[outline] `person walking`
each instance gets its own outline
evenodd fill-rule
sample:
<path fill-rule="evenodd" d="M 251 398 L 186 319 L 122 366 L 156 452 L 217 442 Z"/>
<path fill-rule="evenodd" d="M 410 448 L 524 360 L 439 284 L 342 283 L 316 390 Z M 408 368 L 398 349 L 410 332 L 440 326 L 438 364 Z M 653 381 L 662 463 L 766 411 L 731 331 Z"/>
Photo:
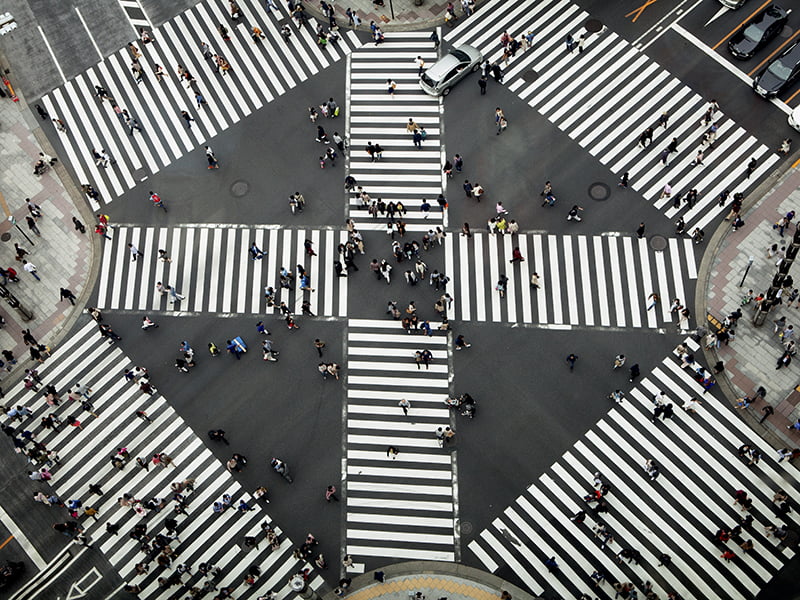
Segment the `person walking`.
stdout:
<path fill-rule="evenodd" d="M 143 253 L 135 246 L 131 243 L 128 243 L 127 245 L 132 257 L 132 262 L 136 262 L 137 258 L 141 255 L 143 258 Z"/>
<path fill-rule="evenodd" d="M 32 275 L 37 281 L 41 281 L 41 278 L 37 275 L 38 269 L 34 264 L 29 262 L 25 260 L 22 260 L 24 270 Z"/>
<path fill-rule="evenodd" d="M 76 297 L 72 291 L 66 288 L 61 287 L 60 290 L 60 300 L 58 301 L 62 301 L 65 299 L 69 300 L 74 307 L 75 303 Z"/>
<path fill-rule="evenodd" d="M 336 494 L 336 487 L 333 485 L 328 485 L 325 492 L 325 498 L 328 503 L 333 501 L 340 502 Z"/>
<path fill-rule="evenodd" d="M 411 407 L 410 403 L 407 399 L 403 398 L 398 402 L 398 406 L 403 410 L 404 414 L 404 416 L 408 416 L 408 412 Z"/>
<path fill-rule="evenodd" d="M 205 146 L 205 152 L 207 159 L 208 165 L 207 169 L 219 169 L 219 165 L 218 161 L 215 156 L 213 150 L 210 146 Z"/>
<path fill-rule="evenodd" d="M 636 233 L 638 238 L 641 239 L 644 237 L 645 229 L 645 224 L 644 222 L 640 222 L 640 223 L 637 229 L 636 228 Z"/>
<path fill-rule="evenodd" d="M 323 350 L 326 346 L 326 342 L 319 340 L 321 339 L 315 339 L 313 343 L 314 347 L 317 351 L 320 358 L 323 356 Z"/>
<path fill-rule="evenodd" d="M 566 361 L 569 365 L 570 372 L 571 371 L 572 371 L 578 358 L 578 356 L 573 353 L 571 353 L 566 357 Z"/>

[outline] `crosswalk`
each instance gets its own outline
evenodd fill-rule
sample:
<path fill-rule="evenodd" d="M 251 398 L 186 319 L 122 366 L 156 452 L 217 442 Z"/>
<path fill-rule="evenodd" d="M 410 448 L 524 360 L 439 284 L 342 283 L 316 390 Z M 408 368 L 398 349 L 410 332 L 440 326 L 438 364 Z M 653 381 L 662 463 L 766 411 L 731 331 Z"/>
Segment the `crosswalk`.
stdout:
<path fill-rule="evenodd" d="M 414 62 L 419 55 L 429 65 L 436 60 L 437 54 L 428 32 L 392 32 L 381 45 L 369 44 L 349 56 L 348 133 L 350 140 L 349 172 L 374 202 L 381 198 L 385 204 L 402 202 L 407 212 L 396 216 L 405 222 L 409 231 L 425 231 L 443 224 L 443 214 L 437 202 L 438 196 L 443 193 L 443 183 L 441 139 L 441 100 L 425 94 L 419 86 L 418 66 Z M 361 220 L 363 229 L 386 229 L 386 213 L 368 220 L 360 198 L 354 193 L 350 200 L 350 216 Z M 414 145 L 412 133 L 406 130 L 410 118 L 428 133 L 418 150 Z M 369 142 L 380 145 L 384 150 L 382 158 L 373 162 L 365 150 Z M 420 209 L 424 197 L 432 207 L 427 217 Z M 397 84 L 394 94 L 389 93 L 389 79 Z"/>
<path fill-rule="evenodd" d="M 764 458 L 751 467 L 736 454 L 740 445 L 751 442 L 753 433 L 726 404 L 707 394 L 674 353 L 657 366 L 634 389 L 535 482 L 467 546 L 492 573 L 505 564 L 538 596 L 548 589 L 563 598 L 576 598 L 582 593 L 597 595 L 590 575 L 597 569 L 607 572 L 606 595 L 613 582 L 634 582 L 642 595 L 641 582 L 650 581 L 662 599 L 672 589 L 683 598 L 752 599 L 795 553 L 764 533 L 766 525 L 780 522 L 772 512 L 772 496 L 779 487 L 786 491 L 794 504 L 800 499 L 798 467 L 774 460 L 772 451 L 763 448 Z M 725 548 L 714 543 L 715 532 L 721 527 L 733 528 L 744 514 L 733 505 L 734 491 L 744 489 L 753 500 L 753 526 L 743 530 L 740 541 L 726 544 L 738 557 L 729 563 L 719 558 Z M 593 474 L 599 471 L 612 490 L 607 496 L 610 512 L 597 514 L 582 498 L 593 489 Z M 675 417 L 653 424 L 653 397 L 663 391 L 675 408 Z M 615 561 L 614 556 L 624 548 L 641 551 L 641 564 Z M 615 540 L 605 548 L 591 530 L 598 525 L 605 525 Z M 643 468 L 647 459 L 655 459 L 661 473 L 652 481 Z M 703 402 L 693 415 L 678 408 L 694 396 Z M 737 545 L 750 538 L 756 547 L 752 553 L 744 553 Z M 572 523 L 569 518 L 583 509 L 587 514 L 585 524 Z M 549 574 L 545 561 L 555 555 L 559 570 Z M 690 338 L 684 342 L 696 356 L 699 352 L 698 343 Z M 662 553 L 671 556 L 671 564 L 658 566 Z M 800 518 L 792 512 L 788 520 L 796 524 Z"/>
<path fill-rule="evenodd" d="M 445 238 L 445 272 L 455 274 L 449 288 L 458 318 L 462 320 L 504 322 L 560 326 L 659 328 L 668 322 L 687 330 L 690 322 L 679 323 L 676 314 L 670 311 L 670 302 L 677 297 L 684 304 L 694 295 L 687 287 L 698 277 L 692 239 L 670 239 L 663 251 L 652 251 L 646 240 L 624 235 L 557 235 L 537 233 L 502 235 L 474 232 L 471 237 L 451 235 Z M 496 287 L 501 275 L 509 277 L 504 298 Z M 515 248 L 519 248 L 524 261 L 509 265 Z M 659 303 L 648 311 L 653 292 L 660 297 Z M 534 272 L 540 277 L 538 290 L 530 283 Z"/>
<path fill-rule="evenodd" d="M 504 31 L 519 39 L 530 30 L 535 34 L 532 48 L 501 64 L 504 71 L 503 84 L 568 135 L 620 178 L 627 171 L 630 176 L 630 186 L 672 220 L 683 217 L 689 233 L 696 227 L 703 229 L 728 207 L 718 207 L 717 197 L 724 191 L 749 193 L 778 160 L 778 156 L 720 111 L 713 116 L 720 123 L 716 144 L 705 151 L 704 166 L 692 166 L 703 134 L 708 128 L 700 123 L 711 99 L 703 98 L 617 34 L 606 28 L 597 33 L 589 33 L 584 26 L 591 21 L 589 14 L 569 0 L 521 0 L 517 2 L 489 0 L 472 16 L 463 20 L 444 38 L 455 45 L 468 44 L 475 46 L 492 62 L 501 60 L 503 51 L 499 40 Z M 660 198 L 660 192 L 668 182 L 676 193 L 696 188 L 700 197 L 693 207 L 683 203 L 676 209 L 671 198 Z M 668 168 L 661 165 L 659 156 L 673 137 L 679 140 L 679 152 L 670 156 Z M 582 34 L 587 34 L 585 52 L 567 52 L 565 40 L 569 33 L 577 43 Z M 640 135 L 648 126 L 654 129 L 653 142 L 643 149 L 636 144 Z M 753 157 L 759 162 L 751 176 L 746 178 L 746 166 Z M 669 116 L 667 129 L 657 125 L 659 117 L 666 110 Z M 557 174 L 550 176 L 557 187 Z"/>
<path fill-rule="evenodd" d="M 49 406 L 40 392 L 27 391 L 21 383 L 6 392 L 6 402 L 29 407 L 34 414 L 20 426 L 33 432 L 38 440 L 59 454 L 61 460 L 50 468 L 54 478 L 48 484 L 62 500 L 81 499 L 84 507 L 94 506 L 99 510 L 97 520 L 84 516 L 79 519 L 98 552 L 108 559 L 123 580 L 142 589 L 137 598 L 166 600 L 173 593 L 159 586 L 156 579 L 174 572 L 152 564 L 148 575 L 135 575 L 134 565 L 145 560 L 138 543 L 127 535 L 134 525 L 144 522 L 151 537 L 166 532 L 164 522 L 168 518 L 178 519 L 178 539 L 170 543 L 181 563 L 194 566 L 193 575 L 183 575 L 183 583 L 202 587 L 204 579 L 196 570 L 201 561 L 214 564 L 222 570 L 215 582 L 218 587 L 238 586 L 252 564 L 258 565 L 262 574 L 252 587 L 252 599 L 275 588 L 281 598 L 291 594 L 288 578 L 310 565 L 293 557 L 293 546 L 253 497 L 230 474 L 160 394 L 147 395 L 122 377 L 125 370 L 133 366 L 123 351 L 107 343 L 92 320 L 55 349 L 52 356 L 38 369 L 45 384 L 53 384 L 64 397 L 60 406 Z M 144 502 L 153 497 L 172 499 L 171 483 L 196 478 L 195 491 L 183 493 L 189 498 L 185 516 L 174 516 L 171 506 L 151 512 L 144 521 L 129 507 L 122 507 L 117 500 L 127 493 Z M 94 415 L 82 411 L 66 398 L 66 390 L 78 382 L 90 386 Z M 174 459 L 174 467 L 163 468 L 152 464 L 148 470 L 136 466 L 133 457 L 148 458 L 161 451 Z M 274 551 L 264 540 L 261 524 L 270 523 L 279 535 L 280 547 Z M 122 471 L 115 469 L 108 459 L 124 446 L 132 458 Z M 215 514 L 210 507 L 225 494 L 231 494 L 234 507 L 222 514 Z M 53 412 L 65 423 L 57 431 L 39 426 L 40 418 Z M 259 546 L 245 553 L 240 546 L 246 536 L 256 537 Z M 238 514 L 234 508 L 243 499 L 256 509 Z M 68 414 L 79 418 L 81 430 L 65 424 Z M 100 484 L 103 496 L 89 496 L 88 485 Z M 310 581 L 311 588 L 318 588 L 324 581 L 312 571 Z M 120 525 L 119 536 L 106 532 L 107 522 Z M 148 423 L 134 415 L 137 410 L 145 411 L 153 423 Z"/>
<path fill-rule="evenodd" d="M 304 300 L 308 300 L 313 315 L 346 317 L 347 307 L 347 278 L 337 276 L 333 264 L 339 257 L 337 246 L 347 241 L 347 232 L 329 229 L 295 229 L 275 227 L 188 225 L 179 227 L 118 226 L 111 230 L 112 240 L 103 240 L 104 245 L 97 302 L 98 308 L 148 311 L 175 310 L 186 312 L 239 313 L 263 314 L 268 311 L 265 287 L 274 287 L 275 306 L 283 302 L 299 315 Z M 158 282 L 174 287 L 186 299 L 171 305 L 169 296 L 155 289 Z M 280 272 L 283 267 L 295 275 L 291 290 L 280 287 Z M 302 265 L 314 291 L 302 290 L 297 265 Z M 256 261 L 249 251 L 253 242 L 266 256 Z M 144 254 L 134 262 L 129 244 Z M 309 255 L 305 247 L 307 239 L 311 241 L 315 255 Z M 169 261 L 159 259 L 159 250 L 165 250 Z"/>
<path fill-rule="evenodd" d="M 430 560 L 453 561 L 455 556 L 455 496 L 452 459 L 449 448 L 440 446 L 435 434 L 437 428 L 449 426 L 451 416 L 444 401 L 448 396 L 448 336 L 434 325 L 431 337 L 421 332 L 406 334 L 397 321 L 350 319 L 348 323 L 347 428 L 346 473 L 347 488 L 346 551 L 361 565 L 378 557 L 408 560 Z M 415 351 L 429 349 L 433 357 L 428 369 L 416 367 Z M 398 403 L 405 398 L 412 404 L 406 417 Z M 399 452 L 394 459 L 390 458 L 389 449 L 393 445 Z"/>
<path fill-rule="evenodd" d="M 224 4 L 214 0 L 204 0 L 152 31 L 153 42 L 135 41 L 145 80 L 137 84 L 131 72 L 132 53 L 123 48 L 41 99 L 48 112 L 64 120 L 68 130 L 57 134 L 79 182 L 93 185 L 100 194 L 99 202 L 108 203 L 167 166 L 302 82 L 362 45 L 353 30 L 342 31 L 340 40 L 320 50 L 315 34 L 317 23 L 313 18 L 304 28 L 295 27 L 283 2 L 278 10 L 266 10 L 265 3 L 254 0 L 239 1 L 243 17 L 232 23 Z M 111 101 L 101 101 L 94 92 L 97 85 L 104 87 L 118 105 L 138 121 L 143 131 L 129 135 L 128 127 L 115 113 Z M 211 59 L 205 59 L 199 47 L 205 41 L 213 54 L 219 54 L 231 65 L 227 74 L 215 73 Z M 105 168 L 97 165 L 91 152 L 103 149 L 116 161 Z M 197 80 L 189 86 L 177 76 L 180 64 Z M 229 30 L 230 41 L 223 40 L 216 29 L 221 22 Z M 255 42 L 250 32 L 254 26 L 263 31 L 264 37 Z M 288 24 L 292 34 L 288 42 L 281 37 L 280 29 Z M 197 108 L 195 89 L 207 100 L 202 108 Z M 167 74 L 158 82 L 154 69 L 159 64 Z M 195 120 L 190 123 L 181 117 L 182 110 Z M 98 201 L 90 200 L 94 209 L 99 207 Z"/>

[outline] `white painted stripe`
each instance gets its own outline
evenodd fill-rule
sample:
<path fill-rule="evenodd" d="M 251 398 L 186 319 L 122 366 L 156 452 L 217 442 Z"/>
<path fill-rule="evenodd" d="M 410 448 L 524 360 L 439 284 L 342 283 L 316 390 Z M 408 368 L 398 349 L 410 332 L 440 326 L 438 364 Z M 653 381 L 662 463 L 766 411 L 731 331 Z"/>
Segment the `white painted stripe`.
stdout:
<path fill-rule="evenodd" d="M 637 277 L 635 256 L 632 238 L 626 236 L 622 238 L 623 251 L 625 258 L 625 263 L 627 274 L 626 278 L 628 286 L 630 312 L 631 316 L 631 326 L 639 329 L 642 325 L 640 310 L 639 294 L 637 283 Z"/>
<path fill-rule="evenodd" d="M 251 313 L 258 314 L 262 312 L 261 307 L 261 295 L 260 282 L 262 282 L 262 268 L 265 260 L 263 259 L 253 261 L 253 274 L 250 282 L 252 286 L 251 293 Z M 264 240 L 265 232 L 261 229 L 257 229 L 254 233 L 254 240 L 258 248 L 263 252 L 265 251 Z"/>
<path fill-rule="evenodd" d="M 532 259 L 528 252 L 528 240 L 526 234 L 518 235 L 518 242 L 521 254 L 526 260 L 520 264 L 521 279 L 520 283 L 520 287 L 522 294 L 523 323 L 532 323 L 532 306 L 531 301 L 530 270 L 530 266 Z"/>
<path fill-rule="evenodd" d="M 626 325 L 625 316 L 625 309 L 623 297 L 623 288 L 621 268 L 619 257 L 619 249 L 616 237 L 605 237 L 609 252 L 609 266 L 611 270 L 612 281 L 611 296 L 613 299 L 616 311 L 616 326 L 623 327 Z"/>
<path fill-rule="evenodd" d="M 378 547 L 355 545 L 347 543 L 347 553 L 357 556 L 368 556 L 389 557 L 401 559 L 418 560 L 427 560 L 453 562 L 455 557 L 453 552 L 405 548 L 393 546 L 384 548 Z"/>
<path fill-rule="evenodd" d="M 129 311 L 133 306 L 134 299 L 136 278 L 138 274 L 137 270 L 145 268 L 143 264 L 145 257 L 138 256 L 136 261 L 132 260 L 128 267 L 128 279 L 125 288 L 125 296 L 123 308 Z M 140 239 L 141 227 L 135 227 L 131 229 L 131 242 L 133 246 L 141 251 L 140 244 Z M 133 258 L 129 247 L 127 254 Z"/>
<path fill-rule="evenodd" d="M 567 294 L 567 306 L 569 313 L 569 320 L 571 324 L 580 324 L 578 305 L 577 290 L 575 280 L 575 266 L 573 258 L 572 236 L 562 236 L 564 250 L 563 252 Z"/>
<path fill-rule="evenodd" d="M 584 311 L 584 321 L 587 326 L 594 326 L 594 314 L 592 297 L 591 268 L 591 259 L 588 250 L 587 238 L 584 234 L 577 237 L 578 249 L 578 262 L 581 278 L 581 285 L 583 297 Z"/>
<path fill-rule="evenodd" d="M 646 238 L 637 239 L 638 243 L 643 290 L 642 288 L 642 298 L 641 302 L 645 310 L 651 301 L 647 299 L 651 294 L 657 291 L 654 287 L 651 273 L 647 243 Z M 657 327 L 656 310 L 655 308 L 651 310 L 646 310 L 648 325 L 651 329 Z"/>
<path fill-rule="evenodd" d="M 481 322 L 486 321 L 486 290 L 484 278 L 484 258 L 483 251 L 484 233 L 475 232 L 473 236 L 474 244 L 473 256 L 474 258 L 476 301 L 476 306 L 477 320 Z M 495 293 L 489 290 L 490 295 Z"/>
<path fill-rule="evenodd" d="M 499 259 L 502 263 L 502 268 L 508 272 L 508 279 L 505 302 L 507 313 L 507 321 L 511 323 L 516 323 L 517 319 L 516 302 L 516 286 L 515 281 L 516 277 L 514 268 L 514 264 L 509 262 L 509 266 L 505 267 L 506 261 L 510 261 L 509 257 L 513 254 L 511 245 L 512 241 L 510 235 L 501 235 L 503 243 L 502 247 L 503 251 Z"/>
<path fill-rule="evenodd" d="M 222 253 L 222 247 L 224 231 L 219 228 L 213 228 L 213 242 L 211 248 L 211 265 L 209 271 L 209 291 L 208 310 L 211 312 L 216 312 L 219 298 L 218 297 L 219 286 L 221 277 Z"/>
<path fill-rule="evenodd" d="M 489 572 L 493 573 L 500 567 L 479 544 L 477 540 L 473 540 L 468 545 L 468 547 L 475 555 Z"/>
<path fill-rule="evenodd" d="M 535 293 L 538 309 L 538 323 L 543 324 L 548 322 L 547 309 L 547 292 L 544 288 L 547 277 L 547 273 L 542 269 L 545 265 L 545 259 L 543 249 L 543 236 L 536 234 L 533 237 L 533 247 L 534 255 L 532 259 L 534 266 L 534 271 L 540 275 L 540 289 Z"/>
<path fill-rule="evenodd" d="M 161 310 L 162 296 L 156 289 L 157 282 L 164 282 L 163 274 L 165 266 L 160 260 L 155 265 L 154 278 L 154 282 L 149 294 L 147 289 L 142 289 L 142 298 L 150 297 L 150 308 Z M 158 245 L 160 249 L 167 249 L 167 240 L 168 228 L 159 228 Z"/>
<path fill-rule="evenodd" d="M 248 272 L 250 262 L 259 262 L 250 258 L 249 248 L 250 244 L 248 233 L 246 230 L 240 230 L 240 238 L 238 244 L 238 273 L 236 297 L 236 312 L 243 313 L 246 311 L 247 299 L 247 288 L 251 281 Z M 229 254 L 228 261 L 235 264 L 237 256 Z M 228 282 L 230 285 L 226 287 L 232 287 L 233 283 L 233 278 Z"/>
<path fill-rule="evenodd" d="M 548 235 L 548 249 L 550 268 L 551 291 L 550 295 L 553 305 L 553 323 L 558 324 L 563 324 L 562 300 L 561 295 L 559 267 L 559 261 L 557 237 L 554 235 Z"/>
<path fill-rule="evenodd" d="M 121 274 L 124 267 L 124 262 L 128 253 L 126 252 L 127 236 L 128 229 L 124 227 L 119 227 L 115 230 L 114 241 L 118 243 L 115 245 L 116 255 L 116 263 L 115 272 Z M 112 295 L 110 309 L 118 309 L 120 306 L 119 301 L 121 290 L 121 285 L 114 285 L 112 289 Z M 118 279 L 114 281 L 117 283 Z"/>
<path fill-rule="evenodd" d="M 348 495 L 347 504 L 349 508 L 359 507 L 360 508 L 377 508 L 391 511 L 406 510 L 444 512 L 452 512 L 452 502 L 442 502 L 424 501 L 408 499 L 370 498 L 363 498 L 356 496 Z"/>
<path fill-rule="evenodd" d="M 690 238 L 683 238 L 684 246 L 684 251 L 686 259 L 687 269 L 687 275 L 689 279 L 697 279 L 697 270 L 694 252 L 694 241 Z"/>
<path fill-rule="evenodd" d="M 671 316 L 669 308 L 670 298 L 671 297 L 669 288 L 664 255 L 663 251 L 656 251 L 655 258 L 658 281 L 658 288 L 661 299 L 660 306 L 655 307 L 654 311 L 661 310 L 663 320 L 667 322 L 671 321 Z"/>

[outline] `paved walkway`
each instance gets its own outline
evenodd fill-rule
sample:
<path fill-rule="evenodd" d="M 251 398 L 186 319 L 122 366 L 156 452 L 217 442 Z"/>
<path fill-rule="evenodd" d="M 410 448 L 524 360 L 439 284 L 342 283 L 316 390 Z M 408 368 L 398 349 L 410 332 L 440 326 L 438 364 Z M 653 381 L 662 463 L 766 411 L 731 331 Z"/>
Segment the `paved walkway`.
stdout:
<path fill-rule="evenodd" d="M 773 321 L 785 315 L 788 323 L 800 328 L 800 308 L 782 305 L 772 311 L 762 326 L 757 327 L 752 324 L 753 303 L 741 308 L 744 314 L 735 328 L 735 341 L 707 353 L 711 365 L 724 360 L 725 371 L 717 379 L 732 402 L 746 393 L 754 398 L 756 389 L 763 385 L 767 390 L 766 398 L 753 403 L 743 414 L 757 433 L 762 432 L 769 442 L 778 447 L 800 448 L 800 432 L 787 430 L 787 425 L 800 417 L 800 392 L 796 391 L 800 369 L 800 356 L 787 368 L 776 370 L 776 363 L 784 349 L 774 332 Z M 743 216 L 746 225 L 734 233 L 727 221 L 710 242 L 709 252 L 714 254 L 704 259 L 704 265 L 710 260 L 710 269 L 704 282 L 707 286 L 707 311 L 720 321 L 739 307 L 745 294 L 752 289 L 755 294 L 766 292 L 773 276 L 777 273 L 776 257 L 767 258 L 767 249 L 777 242 L 780 247 L 790 244 L 795 227 L 788 228 L 783 239 L 772 225 L 788 212 L 800 209 L 800 169 L 791 169 L 769 188 Z M 769 404 L 776 412 L 760 424 L 762 407 Z M 795 268 L 791 274 L 796 280 L 795 287 L 800 287 L 800 272 Z M 748 260 L 752 255 L 753 263 L 741 286 Z M 703 290 L 698 285 L 698 299 Z"/>
<path fill-rule="evenodd" d="M 499 600 L 502 591 L 507 591 L 514 600 L 535 600 L 534 596 L 508 583 L 500 578 L 480 570 L 455 563 L 427 562 L 414 561 L 390 565 L 380 570 L 384 575 L 383 584 L 375 580 L 375 571 L 371 571 L 354 579 L 345 597 L 348 600 L 413 600 L 418 592 L 424 600 L 437 600 L 443 598 L 450 600 Z M 324 596 L 324 600 L 339 600 L 334 590 Z"/>
<path fill-rule="evenodd" d="M 4 167 L 0 173 L 0 204 L 5 214 L 0 226 L 0 265 L 17 269 L 20 283 L 9 282 L 7 288 L 34 317 L 27 323 L 22 314 L 5 302 L 0 301 L 0 313 L 6 321 L 6 326 L 0 330 L 0 350 L 10 349 L 20 361 L 3 381 L 1 386 L 7 389 L 10 379 L 16 380 L 31 363 L 26 347 L 22 342 L 21 330 L 28 327 L 38 341 L 53 347 L 61 335 L 68 331 L 91 290 L 95 280 L 91 278 L 94 257 L 98 255 L 93 227 L 94 219 L 84 202 L 74 203 L 72 198 L 80 196 L 60 162 L 41 177 L 33 176 L 33 166 L 40 152 L 52 153 L 40 127 L 52 127 L 51 122 L 40 119 L 32 106 L 29 110 L 21 96 L 19 103 L 7 98 L 0 98 L 0 153 Z M 25 218 L 29 213 L 25 201 L 27 197 L 40 206 L 43 214 L 36 222 L 42 236 L 37 236 L 27 227 Z M 31 253 L 25 258 L 38 267 L 40 282 L 24 271 L 22 263 L 15 261 L 15 242 Z M 69 288 L 78 298 L 78 308 L 73 308 L 68 300 L 60 301 L 60 287 Z M 86 235 L 77 232 L 71 220 L 76 215 L 87 228 Z M 8 215 L 14 215 L 20 229 L 8 221 Z M 30 243 L 19 229 L 31 239 Z"/>
<path fill-rule="evenodd" d="M 384 7 L 375 6 L 371 0 L 339 0 L 339 2 L 330 1 L 329 4 L 334 5 L 339 25 L 343 27 L 348 27 L 348 19 L 346 15 L 347 7 L 358 14 L 362 21 L 360 29 L 368 30 L 371 21 L 375 21 L 383 31 L 423 29 L 445 24 L 445 14 L 448 0 L 423 0 L 417 5 L 418 0 L 384 0 Z M 322 13 L 318 2 L 309 2 L 304 5 L 307 11 L 324 22 L 327 20 Z M 457 18 L 455 25 L 465 18 L 460 0 L 453 0 Z M 476 6 L 479 10 L 485 0 L 476 0 Z"/>

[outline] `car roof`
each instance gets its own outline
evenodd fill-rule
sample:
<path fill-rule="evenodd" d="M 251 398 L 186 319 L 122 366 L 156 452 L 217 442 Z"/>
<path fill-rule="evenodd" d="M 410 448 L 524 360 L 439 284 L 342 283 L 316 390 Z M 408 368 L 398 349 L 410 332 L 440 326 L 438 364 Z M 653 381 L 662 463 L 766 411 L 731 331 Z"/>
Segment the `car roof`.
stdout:
<path fill-rule="evenodd" d="M 451 54 L 449 52 L 428 69 L 427 73 L 430 78 L 434 80 L 450 71 L 452 69 L 461 64 L 461 61 Z"/>

